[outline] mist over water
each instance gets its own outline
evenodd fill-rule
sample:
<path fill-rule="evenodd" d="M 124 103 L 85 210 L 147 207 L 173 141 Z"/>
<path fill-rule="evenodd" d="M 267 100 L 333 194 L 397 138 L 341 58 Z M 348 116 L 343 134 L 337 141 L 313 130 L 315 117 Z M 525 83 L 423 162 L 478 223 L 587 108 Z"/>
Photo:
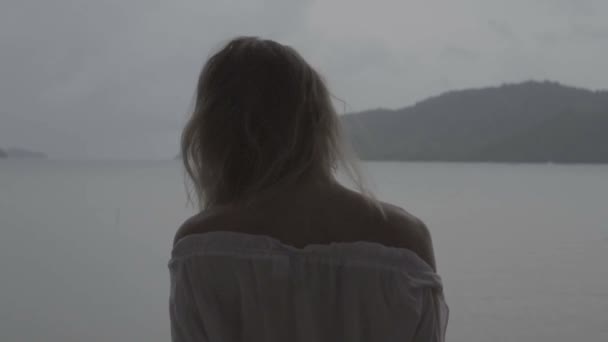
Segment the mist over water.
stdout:
<path fill-rule="evenodd" d="M 608 166 L 411 163 L 366 163 L 366 168 L 378 198 L 399 205 L 423 219 L 432 231 L 439 271 L 444 280 L 446 297 L 452 311 L 446 339 L 450 341 L 544 341 L 608 340 L 608 265 Z M 168 301 L 169 281 L 167 266 L 174 230 L 193 210 L 187 207 L 180 165 L 176 162 L 76 162 L 0 160 L 0 341 L 169 341 Z"/>

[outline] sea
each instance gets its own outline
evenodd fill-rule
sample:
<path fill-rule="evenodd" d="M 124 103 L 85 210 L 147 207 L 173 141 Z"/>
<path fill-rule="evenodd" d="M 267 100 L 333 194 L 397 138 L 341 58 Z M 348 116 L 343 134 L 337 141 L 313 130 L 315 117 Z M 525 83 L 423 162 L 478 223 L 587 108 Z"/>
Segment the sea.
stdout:
<path fill-rule="evenodd" d="M 534 341 L 539 342 L 608 341 L 608 165 L 429 163 L 374 162 L 362 164 L 370 187 L 379 199 L 397 204 L 425 221 L 432 233 L 439 272 L 444 282 L 446 299 L 451 310 L 446 340 L 467 342 Z M 84 161 L 0 160 L 0 342 L 62 341 L 170 341 L 168 308 L 169 280 L 167 265 L 174 231 L 194 210 L 187 202 L 182 169 L 177 161 Z"/>

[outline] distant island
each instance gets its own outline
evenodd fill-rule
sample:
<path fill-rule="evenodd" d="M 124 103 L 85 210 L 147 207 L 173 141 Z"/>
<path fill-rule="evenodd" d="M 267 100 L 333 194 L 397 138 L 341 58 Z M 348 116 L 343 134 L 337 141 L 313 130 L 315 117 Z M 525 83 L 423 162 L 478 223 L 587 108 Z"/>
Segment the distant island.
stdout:
<path fill-rule="evenodd" d="M 23 159 L 45 159 L 47 158 L 46 154 L 39 152 L 32 151 L 24 149 L 16 148 L 9 148 L 5 150 L 0 149 L 0 158 Z"/>
<path fill-rule="evenodd" d="M 412 106 L 395 110 L 379 109 L 344 115 L 342 121 L 345 131 L 359 157 L 365 160 L 423 161 L 536 163 L 608 163 L 608 91 L 594 91 L 566 86 L 553 82 L 528 82 L 477 89 L 453 91 L 419 102 Z"/>

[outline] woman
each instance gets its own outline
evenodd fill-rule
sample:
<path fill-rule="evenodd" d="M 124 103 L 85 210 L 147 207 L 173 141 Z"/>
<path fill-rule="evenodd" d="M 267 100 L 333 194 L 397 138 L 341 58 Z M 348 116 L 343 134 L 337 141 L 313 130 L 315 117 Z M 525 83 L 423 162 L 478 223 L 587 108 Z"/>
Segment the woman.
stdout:
<path fill-rule="evenodd" d="M 353 160 L 346 156 L 340 140 L 339 121 L 323 80 L 292 48 L 267 40 L 243 36 L 233 40 L 208 60 L 200 75 L 194 111 L 183 132 L 182 143 L 183 161 L 203 211 L 185 222 L 176 235 L 170 263 L 171 281 L 170 309 L 173 341 L 267 341 L 442 341 L 447 323 L 447 308 L 443 300 L 441 281 L 435 272 L 435 263 L 430 235 L 423 222 L 398 207 L 378 201 L 361 189 L 357 192 L 340 185 L 334 175 L 339 165 L 351 173 L 356 183 L 361 184 Z"/>

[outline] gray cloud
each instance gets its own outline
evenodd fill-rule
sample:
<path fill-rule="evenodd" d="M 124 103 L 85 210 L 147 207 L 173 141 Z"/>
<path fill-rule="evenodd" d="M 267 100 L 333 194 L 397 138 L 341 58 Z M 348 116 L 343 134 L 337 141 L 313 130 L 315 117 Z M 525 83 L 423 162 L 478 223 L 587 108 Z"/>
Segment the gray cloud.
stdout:
<path fill-rule="evenodd" d="M 242 34 L 266 36 L 294 46 L 327 77 L 334 94 L 347 102 L 352 110 L 379 107 L 400 107 L 449 89 L 489 85 L 535 78 L 548 78 L 575 85 L 594 88 L 608 88 L 608 75 L 596 71 L 608 68 L 607 62 L 597 56 L 608 54 L 607 29 L 603 15 L 608 9 L 606 1 L 543 0 L 535 2 L 520 0 L 508 1 L 478 0 L 433 2 L 423 1 L 399 2 L 391 0 L 365 1 L 328 0 L 320 1 L 253 0 L 248 2 L 179 0 L 173 1 L 129 0 L 82 1 L 0 0 L 0 146 L 19 146 L 41 150 L 59 158 L 163 158 L 172 156 L 177 149 L 179 133 L 190 105 L 197 74 L 206 57 L 226 39 Z"/>
<path fill-rule="evenodd" d="M 471 49 L 454 46 L 447 46 L 441 50 L 440 54 L 441 58 L 448 60 L 449 63 L 454 62 L 460 61 L 469 62 L 474 62 L 480 58 L 480 53 Z"/>
<path fill-rule="evenodd" d="M 494 32 L 497 36 L 508 39 L 512 39 L 516 37 L 513 31 L 510 26 L 503 22 L 499 22 L 495 20 L 490 20 L 488 23 L 490 30 Z"/>

